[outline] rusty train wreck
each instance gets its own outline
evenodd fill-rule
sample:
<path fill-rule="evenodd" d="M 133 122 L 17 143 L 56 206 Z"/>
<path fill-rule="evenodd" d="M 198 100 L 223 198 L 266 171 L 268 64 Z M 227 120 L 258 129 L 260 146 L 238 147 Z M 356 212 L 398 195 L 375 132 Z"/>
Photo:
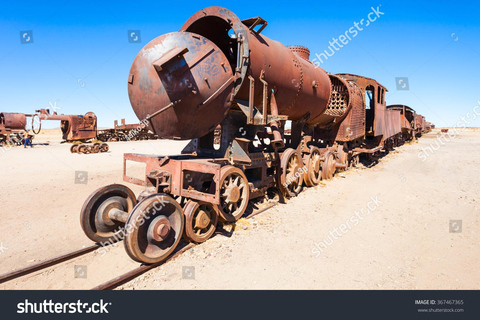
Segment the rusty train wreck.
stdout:
<path fill-rule="evenodd" d="M 194 14 L 179 30 L 155 38 L 142 49 L 133 62 L 128 79 L 128 91 L 132 107 L 138 118 L 146 120 L 160 138 L 191 140 L 179 156 L 124 154 L 124 181 L 146 187 L 138 197 L 126 186 L 115 184 L 98 189 L 87 199 L 81 211 L 81 225 L 86 235 L 95 242 L 110 243 L 123 239 L 126 252 L 134 260 L 145 263 L 156 263 L 164 260 L 172 253 L 182 237 L 188 241 L 200 243 L 212 236 L 218 222 L 234 222 L 243 215 L 250 200 L 270 194 L 278 194 L 286 198 L 296 196 L 306 186 L 317 186 L 321 179 L 331 179 L 337 172 L 356 165 L 361 154 L 373 154 L 394 147 L 424 131 L 424 119 L 407 106 L 387 106 L 385 100 L 386 88 L 373 79 L 350 74 L 329 74 L 309 61 L 309 50 L 301 46 L 287 47 L 262 35 L 267 22 L 259 17 L 242 20 L 225 8 L 209 7 Z M 144 163 L 146 170 L 142 178 L 128 175 L 130 162 Z"/>
<path fill-rule="evenodd" d="M 21 143 L 21 139 L 10 139 L 11 135 L 21 136 L 25 131 L 26 123 L 26 118 L 25 114 L 19 113 L 12 113 L 2 112 L 0 115 L 0 146 L 10 141 L 16 144 Z"/>
<path fill-rule="evenodd" d="M 113 128 L 97 129 L 97 118 L 94 112 L 89 112 L 84 115 L 66 115 L 53 112 L 48 109 L 36 110 L 34 114 L 12 113 L 0 112 L 0 145 L 10 142 L 19 145 L 21 142 L 23 134 L 27 129 L 27 118 L 31 118 L 31 128 L 34 134 L 39 134 L 42 129 L 42 121 L 52 120 L 60 121 L 60 128 L 62 132 L 62 138 L 65 142 L 82 143 L 72 145 L 70 149 L 72 153 L 91 153 L 106 152 L 110 149 L 106 142 L 119 141 L 130 141 L 159 139 L 150 128 L 148 123 L 132 124 L 126 124 L 123 118 L 120 125 L 115 120 Z M 98 140 L 104 143 L 97 142 L 90 144 L 84 143 L 92 140 Z M 11 135 L 15 135 L 15 139 L 11 139 Z"/>

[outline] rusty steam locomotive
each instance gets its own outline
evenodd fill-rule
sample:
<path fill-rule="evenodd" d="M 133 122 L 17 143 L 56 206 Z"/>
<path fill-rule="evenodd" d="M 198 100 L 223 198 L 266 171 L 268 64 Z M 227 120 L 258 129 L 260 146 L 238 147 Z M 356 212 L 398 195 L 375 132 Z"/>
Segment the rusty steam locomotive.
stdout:
<path fill-rule="evenodd" d="M 212 236 L 218 222 L 234 222 L 243 215 L 250 200 L 277 193 L 286 198 L 296 196 L 305 186 L 315 186 L 323 179 L 331 179 L 337 171 L 355 166 L 361 154 L 373 154 L 393 147 L 426 131 L 425 120 L 409 107 L 398 105 L 387 107 L 385 100 L 386 88 L 373 79 L 350 74 L 329 74 L 309 60 L 309 50 L 301 46 L 288 47 L 261 34 L 268 22 L 259 17 L 242 20 L 226 8 L 208 7 L 196 13 L 186 21 L 179 31 L 159 36 L 147 44 L 136 56 L 128 77 L 128 91 L 132 107 L 138 118 L 147 120 L 159 138 L 191 140 L 179 156 L 124 154 L 124 181 L 146 187 L 138 197 L 125 185 L 114 184 L 98 189 L 87 199 L 81 211 L 81 225 L 86 235 L 95 242 L 110 243 L 123 239 L 126 252 L 134 260 L 145 263 L 155 263 L 165 260 L 175 249 L 182 237 L 188 241 L 200 243 Z M 142 178 L 129 176 L 127 170 L 131 162 L 144 163 L 146 170 Z"/>

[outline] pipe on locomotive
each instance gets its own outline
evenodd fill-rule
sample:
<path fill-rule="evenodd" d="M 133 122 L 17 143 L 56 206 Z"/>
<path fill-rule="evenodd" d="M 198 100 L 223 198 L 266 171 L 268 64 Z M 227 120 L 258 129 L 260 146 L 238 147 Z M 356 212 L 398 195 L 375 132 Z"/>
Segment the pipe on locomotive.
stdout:
<path fill-rule="evenodd" d="M 325 125 L 339 119 L 347 113 L 349 104 L 340 105 L 337 100 L 332 107 L 332 78 L 338 86 L 344 86 L 341 92 L 347 92 L 341 97 L 348 98 L 348 88 L 344 81 L 333 75 L 328 75 L 325 71 L 308 60 L 309 50 L 300 46 L 290 48 L 261 34 L 267 23 L 259 17 L 241 21 L 233 12 L 221 7 L 209 7 L 199 11 L 189 18 L 178 32 L 169 33 L 158 37 L 149 42 L 137 55 L 131 67 L 128 82 L 129 97 L 133 109 L 139 119 L 148 119 L 153 130 L 161 138 L 185 140 L 202 137 L 215 129 L 222 121 L 233 106 L 247 107 L 252 104 L 265 114 L 269 105 L 271 115 L 285 115 L 290 120 L 304 119 L 307 126 Z M 274 134 L 273 144 L 283 145 L 283 139 L 278 131 L 279 124 L 278 119 L 262 123 L 271 127 Z M 332 108 L 340 111 L 328 112 Z"/>

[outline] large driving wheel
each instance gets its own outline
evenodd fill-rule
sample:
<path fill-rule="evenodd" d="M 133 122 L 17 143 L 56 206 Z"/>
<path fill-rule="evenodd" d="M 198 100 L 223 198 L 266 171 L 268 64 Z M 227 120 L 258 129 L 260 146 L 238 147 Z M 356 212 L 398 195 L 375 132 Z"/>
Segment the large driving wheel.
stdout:
<path fill-rule="evenodd" d="M 81 227 L 89 239 L 96 242 L 116 242 L 122 239 L 122 230 L 124 222 L 112 219 L 112 213 L 120 211 L 126 212 L 130 212 L 136 204 L 135 194 L 128 187 L 117 184 L 113 184 L 98 189 L 87 198 L 82 208 L 80 218 Z"/>
<path fill-rule="evenodd" d="M 281 175 L 280 177 L 281 187 L 285 195 L 292 197 L 297 196 L 301 192 L 303 185 L 304 167 L 302 158 L 298 152 L 291 148 L 287 148 L 283 153 L 281 157 Z"/>
<path fill-rule="evenodd" d="M 191 242 L 201 243 L 209 239 L 215 231 L 218 219 L 218 210 L 217 206 L 206 202 L 200 202 L 189 199 L 184 207 L 185 223 L 185 227 L 184 238 Z"/>
<path fill-rule="evenodd" d="M 125 228 L 125 238 L 124 243 L 127 254 L 135 261 L 151 264 L 160 262 L 164 260 L 172 253 L 179 243 L 183 234 L 184 224 L 184 214 L 182 209 L 178 203 L 168 195 L 162 194 L 154 194 L 143 199 L 133 210 L 126 221 Z"/>
<path fill-rule="evenodd" d="M 219 218 L 221 222 L 235 222 L 242 216 L 248 206 L 249 198 L 249 190 L 248 181 L 242 170 L 233 166 L 228 165 L 221 168 L 219 183 L 220 189 L 220 204 L 218 207 Z"/>
<path fill-rule="evenodd" d="M 311 150 L 310 154 L 308 155 L 306 163 L 307 171 L 304 175 L 305 184 L 309 187 L 315 186 L 319 184 L 322 177 L 321 173 L 322 165 L 322 158 L 321 153 L 319 149 L 314 147 Z"/>

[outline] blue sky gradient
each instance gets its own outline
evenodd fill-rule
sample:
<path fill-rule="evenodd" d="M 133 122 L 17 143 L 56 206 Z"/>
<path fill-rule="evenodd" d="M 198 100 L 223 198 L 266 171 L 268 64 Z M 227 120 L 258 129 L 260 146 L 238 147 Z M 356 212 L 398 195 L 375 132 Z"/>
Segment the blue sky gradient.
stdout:
<path fill-rule="evenodd" d="M 223 6 L 233 11 L 241 19 L 260 16 L 269 22 L 263 34 L 286 45 L 304 45 L 311 50 L 311 58 L 327 49 L 332 38 L 342 34 L 379 6 L 383 14 L 321 65 L 329 73 L 352 73 L 374 78 L 389 89 L 386 99 L 388 104 L 407 104 L 438 126 L 452 126 L 480 103 L 480 1 L 438 1 L 434 2 L 408 1 L 344 1 L 281 2 L 277 1 L 168 1 L 103 2 L 99 1 L 3 2 L 0 11 L 0 67 L 2 71 L 0 82 L 0 111 L 29 113 L 56 103 L 60 114 L 83 114 L 89 111 L 96 112 L 101 127 L 111 127 L 115 119 L 126 118 L 128 123 L 139 122 L 130 106 L 127 90 L 127 78 L 131 64 L 139 50 L 152 39 L 165 33 L 177 31 L 190 16 L 202 8 L 213 5 Z M 140 30 L 142 43 L 128 43 L 127 30 Z M 20 31 L 33 30 L 33 43 L 21 44 Z M 397 90 L 395 77 L 408 77 L 409 90 Z M 480 126 L 479 117 L 468 126 Z M 51 122 L 44 127 L 58 127 L 59 123 Z"/>

